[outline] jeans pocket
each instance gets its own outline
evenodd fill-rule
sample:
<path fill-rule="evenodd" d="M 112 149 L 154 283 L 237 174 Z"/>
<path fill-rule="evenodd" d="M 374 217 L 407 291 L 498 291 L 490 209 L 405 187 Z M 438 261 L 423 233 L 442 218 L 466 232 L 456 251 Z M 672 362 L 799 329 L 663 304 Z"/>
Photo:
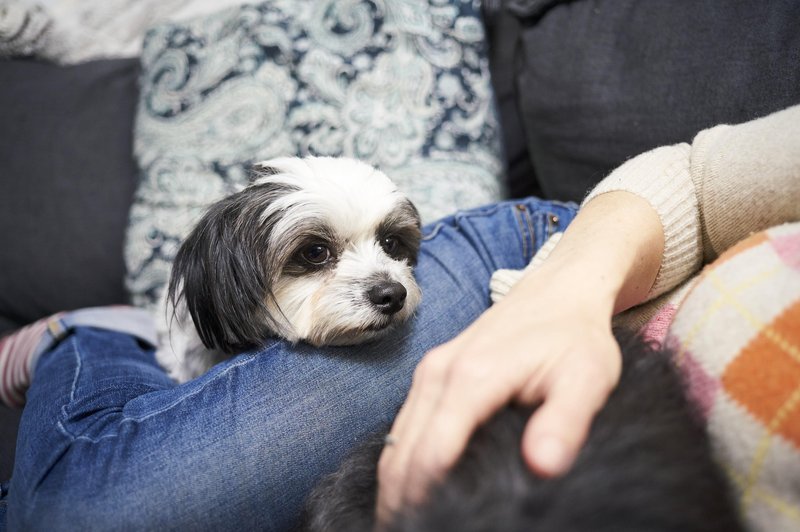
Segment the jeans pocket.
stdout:
<path fill-rule="evenodd" d="M 523 241 L 523 252 L 526 262 L 531 260 L 548 239 L 557 232 L 563 232 L 575 216 L 577 212 L 577 205 L 573 204 L 535 198 L 529 198 L 517 203 L 514 210 L 515 216 Z"/>

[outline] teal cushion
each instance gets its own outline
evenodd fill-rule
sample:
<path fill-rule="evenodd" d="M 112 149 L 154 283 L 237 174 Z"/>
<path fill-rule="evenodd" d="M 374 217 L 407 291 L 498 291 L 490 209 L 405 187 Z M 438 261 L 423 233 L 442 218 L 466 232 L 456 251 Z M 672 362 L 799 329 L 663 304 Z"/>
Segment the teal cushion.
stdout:
<path fill-rule="evenodd" d="M 402 0 L 379 2 L 364 0 L 278 0 L 232 9 L 186 22 L 161 25 L 148 32 L 143 48 L 141 90 L 135 133 L 135 154 L 142 178 L 131 214 L 126 246 L 127 286 L 136 304 L 152 304 L 167 278 L 169 266 L 180 243 L 205 206 L 248 182 L 250 164 L 278 156 L 306 154 L 354 157 L 373 164 L 388 174 L 414 201 L 426 222 L 457 210 L 494 201 L 501 197 L 501 151 L 480 11 L 475 2 Z"/>

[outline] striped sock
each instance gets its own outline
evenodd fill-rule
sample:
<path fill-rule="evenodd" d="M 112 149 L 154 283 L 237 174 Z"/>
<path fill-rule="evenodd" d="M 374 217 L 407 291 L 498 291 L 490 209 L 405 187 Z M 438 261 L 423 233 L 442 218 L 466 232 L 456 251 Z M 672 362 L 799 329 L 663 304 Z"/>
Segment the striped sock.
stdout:
<path fill-rule="evenodd" d="M 24 405 L 24 394 L 30 384 L 32 371 L 42 350 L 37 349 L 43 340 L 51 322 L 57 321 L 64 313 L 59 313 L 35 322 L 11 334 L 0 339 L 0 401 L 8 406 L 20 408 Z"/>
<path fill-rule="evenodd" d="M 153 346 L 157 344 L 154 322 L 151 315 L 144 310 L 126 306 L 109 306 L 83 309 L 71 312 L 64 312 L 42 319 L 0 339 L 0 402 L 12 407 L 22 408 L 25 402 L 25 393 L 30 385 L 33 371 L 40 356 L 55 345 L 68 334 L 71 329 L 77 326 L 91 327 L 124 333 L 136 337 Z"/>

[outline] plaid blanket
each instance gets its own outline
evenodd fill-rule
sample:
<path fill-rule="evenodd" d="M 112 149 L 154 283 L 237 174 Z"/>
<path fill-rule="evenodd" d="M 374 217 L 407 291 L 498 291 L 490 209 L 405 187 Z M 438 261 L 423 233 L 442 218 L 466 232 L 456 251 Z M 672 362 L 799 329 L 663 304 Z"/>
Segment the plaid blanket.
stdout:
<path fill-rule="evenodd" d="M 645 336 L 664 342 L 676 352 L 676 362 L 686 379 L 690 396 L 706 422 L 719 462 L 728 475 L 738 495 L 742 514 L 751 529 L 769 531 L 800 530 L 800 223 L 778 226 L 750 237 L 728 250 L 666 304 L 644 329 Z"/>

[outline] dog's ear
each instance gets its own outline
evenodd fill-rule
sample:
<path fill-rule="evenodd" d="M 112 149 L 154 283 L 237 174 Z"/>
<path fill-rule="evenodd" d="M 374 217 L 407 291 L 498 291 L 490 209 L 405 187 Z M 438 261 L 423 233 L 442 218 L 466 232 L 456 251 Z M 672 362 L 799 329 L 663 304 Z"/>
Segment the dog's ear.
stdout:
<path fill-rule="evenodd" d="M 271 277 L 265 263 L 269 237 L 269 228 L 260 215 L 265 204 L 281 193 L 280 186 L 252 186 L 212 205 L 180 247 L 173 264 L 167 297 L 176 309 L 182 299 L 191 316 L 199 336 L 206 348 L 217 349 L 230 354 L 259 345 L 277 326 L 266 307 L 266 300 L 270 295 Z"/>

